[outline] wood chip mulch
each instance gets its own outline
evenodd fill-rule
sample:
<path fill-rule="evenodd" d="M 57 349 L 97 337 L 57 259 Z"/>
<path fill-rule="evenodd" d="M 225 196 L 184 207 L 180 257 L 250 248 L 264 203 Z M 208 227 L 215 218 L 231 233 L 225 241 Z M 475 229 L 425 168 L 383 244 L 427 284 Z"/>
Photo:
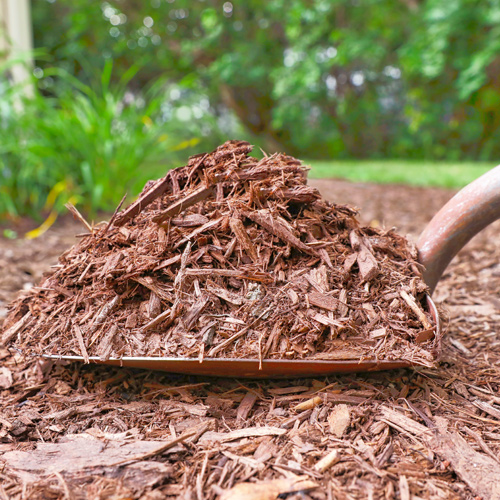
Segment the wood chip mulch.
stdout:
<path fill-rule="evenodd" d="M 0 499 L 103 499 L 260 500 L 403 499 L 452 499 L 499 499 L 500 469 L 500 317 L 500 225 L 489 227 L 457 256 L 438 286 L 434 298 L 446 306 L 451 323 L 444 337 L 441 363 L 435 368 L 422 367 L 384 372 L 289 380 L 238 380 L 237 373 L 216 379 L 75 363 L 71 364 L 28 357 L 14 349 L 0 349 Z M 423 189 L 414 214 L 420 214 Z M 360 192 L 375 194 L 365 185 Z M 383 201 L 392 198 L 388 190 Z"/>
<path fill-rule="evenodd" d="M 250 156 L 251 144 L 230 140 L 211 153 L 193 156 L 186 166 L 172 170 L 163 178 L 149 183 L 131 206 L 115 214 L 109 223 L 89 228 L 78 244 L 63 254 L 51 275 L 12 304 L 1 341 L 26 353 L 61 355 L 98 356 L 102 360 L 132 356 L 207 358 L 362 360 L 401 360 L 432 367 L 439 354 L 440 336 L 432 317 L 425 309 L 427 287 L 421 277 L 414 246 L 396 232 L 361 226 L 352 207 L 327 202 L 306 181 L 307 168 L 298 160 L 279 153 L 259 160 Z"/>

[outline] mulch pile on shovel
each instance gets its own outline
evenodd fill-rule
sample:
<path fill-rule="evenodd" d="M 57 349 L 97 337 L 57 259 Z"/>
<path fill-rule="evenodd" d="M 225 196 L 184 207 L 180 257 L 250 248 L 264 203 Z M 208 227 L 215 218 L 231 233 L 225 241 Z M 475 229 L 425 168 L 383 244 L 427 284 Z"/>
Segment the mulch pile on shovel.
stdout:
<path fill-rule="evenodd" d="M 248 156 L 253 148 L 247 142 L 228 141 L 213 152 L 190 157 L 188 165 L 169 171 L 164 178 L 149 182 L 137 200 L 106 223 L 90 228 L 77 244 L 60 257 L 60 262 L 41 284 L 13 301 L 1 340 L 27 353 L 96 356 L 104 359 L 131 356 L 207 358 L 310 359 L 399 359 L 430 366 L 440 352 L 434 321 L 424 308 L 426 287 L 417 264 L 415 247 L 397 233 L 359 225 L 354 208 L 330 203 L 306 183 L 307 168 L 300 161 L 279 153 L 259 159 Z"/>

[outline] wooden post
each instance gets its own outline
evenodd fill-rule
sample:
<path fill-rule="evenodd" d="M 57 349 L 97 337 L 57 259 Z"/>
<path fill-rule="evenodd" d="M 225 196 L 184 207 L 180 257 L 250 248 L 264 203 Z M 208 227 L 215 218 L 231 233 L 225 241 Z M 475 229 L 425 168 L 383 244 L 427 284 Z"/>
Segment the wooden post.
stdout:
<path fill-rule="evenodd" d="M 18 64 L 14 64 L 10 69 L 11 80 L 15 84 L 29 81 L 31 62 L 31 53 L 33 45 L 32 38 L 31 12 L 29 0 L 0 0 L 0 64 L 8 60 L 18 60 L 23 61 Z M 27 86 L 26 90 L 29 94 L 32 86 Z"/>

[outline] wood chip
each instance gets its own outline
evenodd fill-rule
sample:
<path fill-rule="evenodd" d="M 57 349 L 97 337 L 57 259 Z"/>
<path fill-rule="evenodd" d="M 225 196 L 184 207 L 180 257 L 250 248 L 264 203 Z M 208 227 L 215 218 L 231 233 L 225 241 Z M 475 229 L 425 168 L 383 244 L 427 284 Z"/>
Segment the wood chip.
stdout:
<path fill-rule="evenodd" d="M 179 214 L 191 206 L 210 197 L 214 193 L 215 189 L 213 185 L 208 187 L 201 187 L 176 202 L 156 216 L 152 220 L 156 223 L 160 223 Z"/>
<path fill-rule="evenodd" d="M 233 233 L 237 239 L 240 245 L 247 253 L 252 260 L 252 261 L 257 262 L 258 260 L 258 256 L 254 245 L 250 239 L 245 228 L 241 219 L 232 216 L 229 220 L 230 227 Z"/>
<path fill-rule="evenodd" d="M 311 304 L 321 308 L 327 310 L 334 312 L 338 309 L 338 300 L 333 297 L 319 293 L 313 292 L 308 294 L 308 299 Z"/>
<path fill-rule="evenodd" d="M 9 328 L 4 331 L 2 336 L 2 340 L 0 345 L 4 346 L 5 345 L 12 340 L 15 335 L 22 329 L 26 327 L 31 317 L 31 312 L 27 312 L 26 314 L 13 325 Z"/>
<path fill-rule="evenodd" d="M 322 398 L 318 396 L 315 397 L 307 400 L 298 404 L 294 407 L 294 410 L 300 412 L 311 409 L 322 403 Z"/>
<path fill-rule="evenodd" d="M 399 488 L 400 496 L 401 500 L 410 500 L 410 491 L 407 478 L 403 475 L 402 474 L 399 478 Z"/>
<path fill-rule="evenodd" d="M 268 481 L 264 481 L 257 483 L 239 483 L 223 493 L 219 500 L 275 500 L 282 495 L 296 493 L 305 492 L 318 488 L 318 484 L 308 479 L 303 479 L 279 479 Z"/>
<path fill-rule="evenodd" d="M 237 421 L 242 422 L 247 419 L 248 415 L 258 398 L 256 394 L 252 392 L 248 392 L 243 399 L 240 404 L 237 411 Z"/>
<path fill-rule="evenodd" d="M 329 469 L 334 465 L 339 462 L 340 459 L 338 450 L 332 450 L 314 465 L 314 469 L 322 473 Z"/>
<path fill-rule="evenodd" d="M 249 437 L 272 436 L 279 436 L 286 434 L 287 430 L 280 428 L 270 427 L 267 426 L 263 427 L 249 427 L 244 429 L 240 429 L 224 433 L 212 432 L 207 432 L 200 438 L 199 442 L 203 443 L 208 441 L 213 442 L 227 442 Z"/>
<path fill-rule="evenodd" d="M 243 212 L 244 215 L 266 229 L 267 231 L 281 239 L 285 242 L 290 244 L 299 250 L 307 254 L 316 255 L 316 251 L 303 243 L 291 233 L 291 231 L 281 222 L 275 219 L 268 210 L 260 210 L 252 212 Z"/>
<path fill-rule="evenodd" d="M 333 408 L 331 412 L 328 416 L 328 420 L 329 428 L 331 433 L 338 438 L 341 438 L 344 433 L 349 426 L 351 422 L 351 417 L 349 407 L 345 404 L 338 404 Z"/>
<path fill-rule="evenodd" d="M 89 356 L 86 348 L 81 329 L 78 325 L 73 325 L 73 331 L 78 343 L 80 350 L 80 352 L 84 360 L 87 365 L 89 362 Z"/>
<path fill-rule="evenodd" d="M 424 327 L 428 330 L 432 329 L 432 325 L 425 314 L 422 308 L 416 303 L 415 299 L 411 296 L 404 290 L 400 290 L 400 294 L 401 296 L 412 310 L 417 316 L 422 323 Z"/>
<path fill-rule="evenodd" d="M 363 281 L 366 282 L 370 281 L 378 275 L 379 271 L 379 267 L 377 261 L 372 253 L 364 243 L 359 234 L 355 231 L 351 231 L 350 236 L 351 247 L 357 252 L 356 256 L 356 260 L 358 264 L 360 274 Z"/>
<path fill-rule="evenodd" d="M 456 474 L 467 483 L 476 494 L 485 499 L 494 500 L 500 500 L 500 468 L 497 461 L 484 454 L 477 452 L 457 433 L 451 433 L 446 430 L 447 425 L 447 421 L 441 417 L 436 417 L 438 432 L 436 438 L 432 439 L 431 443 L 437 453 L 450 462 Z"/>

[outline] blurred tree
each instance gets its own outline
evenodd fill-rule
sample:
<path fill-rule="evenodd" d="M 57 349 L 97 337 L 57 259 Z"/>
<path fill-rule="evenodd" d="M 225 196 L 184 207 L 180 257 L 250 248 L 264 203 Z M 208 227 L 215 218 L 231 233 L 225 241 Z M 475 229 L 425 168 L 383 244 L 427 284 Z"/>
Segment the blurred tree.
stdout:
<path fill-rule="evenodd" d="M 478 159 L 492 159 L 500 155 L 500 0 L 482 2 L 473 0 L 428 0 L 423 3 L 416 2 L 410 6 L 414 15 L 410 36 L 399 52 L 401 64 L 404 69 L 405 77 L 409 83 L 407 106 L 412 108 L 408 113 L 413 140 L 422 140 L 426 143 L 424 147 L 428 155 L 456 159 L 466 157 Z"/>
<path fill-rule="evenodd" d="M 456 159 L 500 157 L 500 116 L 496 111 L 500 101 L 500 0 L 304 0 L 249 0 L 245 2 L 208 0 L 109 0 L 105 2 L 90 2 L 83 0 L 37 0 L 33 5 L 36 45 L 45 47 L 57 63 L 82 78 L 85 69 L 102 67 L 104 58 L 113 58 L 117 69 L 124 71 L 133 63 L 140 63 L 145 69 L 133 83 L 138 90 L 148 80 L 162 74 L 173 83 L 167 102 L 174 116 L 185 121 L 213 116 L 229 131 L 234 124 L 225 110 L 231 110 L 248 132 L 260 139 L 267 150 L 283 149 L 291 153 L 319 157 L 345 156 L 364 157 L 400 156 Z M 215 131 L 213 121 L 206 131 Z M 45 61 L 38 61 L 39 67 L 43 69 Z"/>

